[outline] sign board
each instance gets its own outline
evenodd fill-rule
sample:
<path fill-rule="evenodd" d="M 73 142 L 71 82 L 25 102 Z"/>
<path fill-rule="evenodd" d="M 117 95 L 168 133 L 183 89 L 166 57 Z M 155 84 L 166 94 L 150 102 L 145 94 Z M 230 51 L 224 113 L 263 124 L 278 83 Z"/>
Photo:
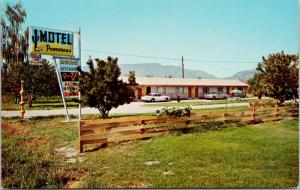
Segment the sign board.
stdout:
<path fill-rule="evenodd" d="M 60 71 L 62 83 L 63 93 L 64 97 L 69 98 L 78 98 L 79 93 L 78 89 L 79 71 L 78 73 L 77 68 L 79 65 L 79 59 L 77 58 L 59 58 Z"/>
<path fill-rule="evenodd" d="M 63 72 L 77 72 L 77 68 L 79 65 L 79 59 L 75 58 L 61 58 L 60 60 L 59 58 L 60 67 L 60 71 Z"/>
<path fill-rule="evenodd" d="M 55 55 L 62 56 L 73 56 L 73 38 L 74 36 L 72 32 L 56 31 L 58 30 L 47 29 L 35 27 L 30 27 L 29 42 L 29 53 L 32 54 Z"/>
<path fill-rule="evenodd" d="M 79 73 L 77 72 L 61 72 L 62 81 L 78 81 L 79 79 Z"/>
<path fill-rule="evenodd" d="M 63 81 L 63 93 L 65 97 L 72 98 L 78 98 L 79 93 L 78 90 L 78 81 L 67 81 L 69 82 Z"/>

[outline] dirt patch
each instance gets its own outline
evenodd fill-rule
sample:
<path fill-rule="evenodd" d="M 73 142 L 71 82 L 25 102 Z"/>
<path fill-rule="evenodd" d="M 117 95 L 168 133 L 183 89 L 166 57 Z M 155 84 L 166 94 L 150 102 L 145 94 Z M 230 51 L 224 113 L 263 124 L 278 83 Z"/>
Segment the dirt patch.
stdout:
<path fill-rule="evenodd" d="M 15 135 L 19 134 L 28 135 L 29 133 L 28 126 L 24 125 L 16 124 L 3 124 L 2 126 L 2 130 L 3 130 L 10 135 Z"/>
<path fill-rule="evenodd" d="M 67 185 L 64 185 L 64 188 L 82 188 L 82 187 L 84 183 L 84 179 L 88 176 L 88 172 L 84 171 L 80 171 L 81 175 L 76 177 L 76 178 L 71 179 L 71 178 L 69 178 L 70 180 L 65 184 Z"/>
<path fill-rule="evenodd" d="M 64 155 L 65 159 L 66 157 L 66 162 L 69 163 L 73 163 L 73 164 L 77 162 L 82 163 L 85 159 L 83 157 L 85 153 L 78 153 L 80 152 L 76 149 L 72 147 L 62 147 L 58 148 L 53 149 L 58 153 Z"/>
<path fill-rule="evenodd" d="M 45 143 L 45 139 L 41 137 L 34 137 L 27 141 L 19 141 L 18 140 L 17 145 L 24 146 L 35 146 L 40 145 Z"/>
<path fill-rule="evenodd" d="M 124 188 L 128 186 L 128 188 L 148 188 L 149 186 L 148 184 L 141 182 L 133 181 L 135 182 L 130 182 L 129 184 L 125 184 L 117 183 L 112 185 L 112 188 Z"/>

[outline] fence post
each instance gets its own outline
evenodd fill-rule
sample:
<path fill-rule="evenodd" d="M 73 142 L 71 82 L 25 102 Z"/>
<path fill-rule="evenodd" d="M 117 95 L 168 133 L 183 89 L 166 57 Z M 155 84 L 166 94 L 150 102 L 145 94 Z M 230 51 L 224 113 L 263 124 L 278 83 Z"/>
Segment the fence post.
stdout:
<path fill-rule="evenodd" d="M 256 107 L 254 106 L 252 106 L 252 110 L 253 124 L 255 124 L 256 123 L 255 118 Z"/>
<path fill-rule="evenodd" d="M 79 120 L 78 125 L 78 140 L 79 150 L 81 154 L 83 151 L 83 144 L 81 142 L 81 126 L 82 122 L 83 121 Z"/>
<path fill-rule="evenodd" d="M 274 112 L 275 120 L 276 120 L 278 116 L 278 112 L 279 110 L 277 106 L 276 105 Z"/>
<path fill-rule="evenodd" d="M 226 121 L 226 117 L 227 115 L 226 111 L 227 111 L 225 107 L 223 115 L 224 119 L 224 121 Z"/>

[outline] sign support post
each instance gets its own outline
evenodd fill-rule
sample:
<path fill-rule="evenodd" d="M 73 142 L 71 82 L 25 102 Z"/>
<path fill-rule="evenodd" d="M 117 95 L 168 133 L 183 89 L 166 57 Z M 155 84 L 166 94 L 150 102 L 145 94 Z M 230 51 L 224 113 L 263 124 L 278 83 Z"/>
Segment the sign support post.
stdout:
<path fill-rule="evenodd" d="M 81 30 L 79 27 L 78 38 L 78 47 L 79 51 L 78 54 L 79 52 L 78 58 L 79 56 L 79 66 L 81 69 Z M 79 106 L 79 115 L 78 119 L 79 117 L 79 123 L 81 119 L 81 93 L 78 89 Z M 80 76 L 80 71 L 79 74 Z"/>
<path fill-rule="evenodd" d="M 67 108 L 63 92 L 63 90 L 61 78 L 59 73 L 57 64 L 56 59 L 55 57 L 54 60 L 56 71 L 57 77 L 59 84 L 60 89 L 63 102 L 66 116 L 66 121 L 68 122 L 70 121 Z"/>

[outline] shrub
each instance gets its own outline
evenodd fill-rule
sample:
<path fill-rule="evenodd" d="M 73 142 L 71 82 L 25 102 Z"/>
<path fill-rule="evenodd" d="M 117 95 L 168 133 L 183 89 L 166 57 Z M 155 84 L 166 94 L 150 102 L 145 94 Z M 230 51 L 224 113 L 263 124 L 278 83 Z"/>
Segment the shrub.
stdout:
<path fill-rule="evenodd" d="M 164 116 L 176 118 L 179 118 L 183 116 L 188 116 L 189 118 L 192 109 L 191 107 L 181 108 L 177 108 L 173 107 L 169 108 L 170 107 L 166 107 L 160 110 L 156 110 L 156 112 L 155 112 L 158 117 L 162 117 Z"/>

